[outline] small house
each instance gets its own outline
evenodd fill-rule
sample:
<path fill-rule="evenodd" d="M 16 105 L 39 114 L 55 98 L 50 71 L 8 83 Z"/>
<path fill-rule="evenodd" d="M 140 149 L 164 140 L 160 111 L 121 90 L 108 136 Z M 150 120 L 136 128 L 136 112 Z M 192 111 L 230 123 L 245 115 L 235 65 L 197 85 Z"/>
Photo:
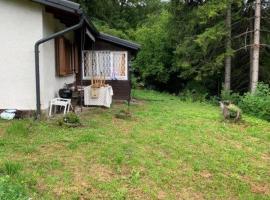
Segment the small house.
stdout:
<path fill-rule="evenodd" d="M 98 76 L 104 76 L 106 82 L 112 86 L 114 91 L 114 99 L 125 100 L 129 100 L 131 88 L 130 74 L 131 60 L 136 54 L 140 47 L 138 44 L 99 32 L 93 24 L 86 17 L 79 4 L 66 0 L 0 0 L 0 78 L 1 82 L 0 87 L 1 92 L 0 99 L 0 110 L 9 109 L 15 109 L 23 111 L 36 111 L 39 116 L 42 111 L 48 110 L 50 100 L 56 97 L 60 88 L 71 84 L 78 88 L 90 84 L 91 78 L 91 74 Z M 104 71 L 103 75 L 99 74 L 100 68 Z"/>

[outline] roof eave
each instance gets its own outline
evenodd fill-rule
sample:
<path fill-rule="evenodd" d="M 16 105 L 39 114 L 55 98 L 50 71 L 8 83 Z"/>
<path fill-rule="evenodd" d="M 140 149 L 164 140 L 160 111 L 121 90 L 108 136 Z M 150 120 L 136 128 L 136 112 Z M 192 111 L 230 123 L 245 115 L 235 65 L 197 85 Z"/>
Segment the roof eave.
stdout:
<path fill-rule="evenodd" d="M 98 33 L 100 34 L 96 37 L 102 40 L 116 44 L 122 46 L 126 47 L 133 50 L 138 51 L 142 48 L 141 47 L 140 45 L 133 42 L 128 41 L 123 39 L 121 39 L 117 37 L 102 33 Z"/>
<path fill-rule="evenodd" d="M 72 6 L 65 4 L 58 2 L 60 1 L 48 0 L 31 0 L 34 2 L 42 4 L 48 6 L 62 10 L 64 10 L 64 11 L 80 15 L 83 13 L 81 9 L 80 10 L 80 6 L 74 7 L 76 6 Z"/>

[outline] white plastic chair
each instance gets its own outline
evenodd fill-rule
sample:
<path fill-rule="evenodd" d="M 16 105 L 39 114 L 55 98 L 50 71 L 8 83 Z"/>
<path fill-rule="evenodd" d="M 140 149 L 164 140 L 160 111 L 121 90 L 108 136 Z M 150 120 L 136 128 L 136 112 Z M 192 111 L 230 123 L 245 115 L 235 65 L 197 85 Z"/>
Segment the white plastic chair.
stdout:
<path fill-rule="evenodd" d="M 56 109 L 56 106 L 63 107 L 64 107 L 64 115 L 70 111 L 70 108 L 72 108 L 71 101 L 71 99 L 57 98 L 53 99 L 52 99 L 50 103 L 49 116 L 50 118 L 52 115 L 52 113 L 53 105 Z M 54 111 L 55 113 L 55 110 Z"/>

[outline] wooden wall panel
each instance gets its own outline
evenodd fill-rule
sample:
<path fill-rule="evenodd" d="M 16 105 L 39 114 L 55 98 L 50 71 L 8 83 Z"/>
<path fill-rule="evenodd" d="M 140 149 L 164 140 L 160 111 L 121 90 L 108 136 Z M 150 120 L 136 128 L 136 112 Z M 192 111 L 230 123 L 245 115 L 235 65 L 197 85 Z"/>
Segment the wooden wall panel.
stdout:
<path fill-rule="evenodd" d="M 116 100 L 129 100 L 131 93 L 131 85 L 130 81 L 123 81 L 114 80 L 110 81 L 106 81 L 106 83 L 112 86 L 114 94 L 113 99 Z M 88 86 L 91 84 L 90 81 L 86 80 L 88 81 L 83 81 L 83 85 Z"/>
<path fill-rule="evenodd" d="M 107 81 L 107 83 L 111 85 L 113 89 L 114 93 L 113 99 L 118 100 L 129 100 L 130 98 L 131 90 L 131 86 L 130 81 Z"/>

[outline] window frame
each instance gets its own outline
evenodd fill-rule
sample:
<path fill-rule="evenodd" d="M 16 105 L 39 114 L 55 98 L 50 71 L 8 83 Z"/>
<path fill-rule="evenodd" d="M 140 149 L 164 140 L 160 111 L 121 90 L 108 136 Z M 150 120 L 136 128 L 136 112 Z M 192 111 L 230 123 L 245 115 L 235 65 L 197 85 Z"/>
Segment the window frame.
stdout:
<path fill-rule="evenodd" d="M 122 51 L 104 50 L 93 50 L 95 51 L 89 50 L 84 50 L 82 53 L 82 79 L 85 80 L 91 80 L 91 76 L 86 76 L 85 73 L 85 53 L 91 52 L 110 52 L 110 63 L 111 73 L 110 77 L 105 77 L 105 80 L 120 80 L 125 81 L 129 80 L 128 67 L 129 69 L 128 60 L 128 51 Z M 115 79 L 112 79 L 113 68 L 114 62 L 114 57 L 116 53 L 121 53 L 125 54 L 125 76 L 123 76 L 117 75 Z M 98 54 L 95 54 L 96 58 L 96 62 L 98 60 L 97 57 Z"/>
<path fill-rule="evenodd" d="M 78 50 L 75 43 L 73 43 L 64 37 L 63 36 L 61 37 L 55 38 L 55 59 L 56 71 L 56 75 L 59 77 L 64 77 L 73 75 L 76 71 L 76 66 L 79 63 L 75 64 L 78 60 Z"/>

